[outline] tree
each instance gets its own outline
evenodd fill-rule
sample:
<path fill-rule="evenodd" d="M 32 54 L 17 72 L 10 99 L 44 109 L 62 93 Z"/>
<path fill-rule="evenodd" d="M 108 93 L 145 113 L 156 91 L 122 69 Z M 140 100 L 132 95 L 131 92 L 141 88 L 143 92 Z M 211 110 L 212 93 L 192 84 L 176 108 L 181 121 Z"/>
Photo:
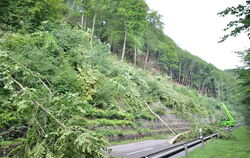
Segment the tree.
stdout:
<path fill-rule="evenodd" d="M 227 34 L 223 37 L 222 38 L 221 42 L 225 40 L 229 37 L 232 36 L 236 36 L 240 33 L 244 31 L 246 32 L 250 40 L 250 1 L 248 0 L 245 1 L 247 2 L 243 5 L 241 5 L 241 4 L 236 7 L 230 7 L 219 13 L 218 14 L 224 17 L 228 15 L 234 15 L 237 19 L 233 21 L 230 21 L 227 25 L 227 26 L 224 30 L 226 31 L 232 29 L 229 34 Z"/>
<path fill-rule="evenodd" d="M 250 49 L 247 50 L 238 52 L 236 53 L 239 54 L 243 60 L 244 64 L 244 66 L 242 68 L 238 69 L 239 77 L 241 79 L 242 91 L 245 95 L 245 96 L 242 101 L 244 104 L 248 104 L 250 107 Z"/>
<path fill-rule="evenodd" d="M 90 8 L 89 11 L 92 12 L 93 17 L 92 21 L 91 34 L 91 42 L 90 40 L 91 46 L 93 42 L 93 38 L 95 30 L 96 20 L 98 17 L 100 15 L 105 12 L 108 12 L 110 9 L 110 4 L 113 2 L 110 0 L 90 0 L 88 3 L 88 7 Z"/>
<path fill-rule="evenodd" d="M 146 49 L 146 57 L 144 63 L 144 71 L 146 68 L 149 56 L 150 51 L 154 52 L 158 52 L 160 50 L 160 46 L 163 42 L 163 45 L 165 45 L 167 44 L 162 41 L 162 37 L 164 38 L 165 36 L 163 32 L 163 28 L 164 26 L 162 21 L 161 20 L 162 16 L 157 12 L 155 11 L 153 11 L 149 12 L 146 18 L 147 18 L 147 22 L 145 27 L 144 42 Z"/>
<path fill-rule="evenodd" d="M 139 31 L 140 32 L 144 28 L 145 24 L 145 20 L 147 13 L 148 7 L 144 0 L 121 0 L 118 6 L 117 14 L 122 23 L 122 28 L 124 31 L 124 37 L 123 44 L 122 55 L 121 59 L 123 62 L 125 55 L 126 46 L 128 34 L 130 34 L 133 32 Z"/>
<path fill-rule="evenodd" d="M 85 31 L 87 24 L 87 14 L 86 16 L 87 10 L 87 2 L 90 0 L 66 0 L 66 2 L 65 2 L 68 8 L 67 17 L 67 21 L 72 25 L 79 25 L 80 22 L 81 29 L 82 27 Z"/>
<path fill-rule="evenodd" d="M 52 21 L 60 19 L 63 17 L 63 12 L 65 8 L 65 6 L 63 2 L 63 0 L 43 0 L 39 1 L 33 0 L 26 1 L 14 0 L 4 0 L 0 2 L 0 25 L 5 25 L 4 28 L 13 30 L 18 29 L 22 29 L 31 31 L 38 27 L 41 23 L 42 22 L 48 20 Z"/>
<path fill-rule="evenodd" d="M 229 23 L 225 29 L 225 31 L 232 29 L 230 33 L 225 35 L 222 39 L 221 42 L 225 41 L 228 37 L 232 36 L 236 36 L 240 33 L 245 31 L 249 38 L 250 40 L 250 1 L 246 0 L 246 4 L 242 5 L 241 4 L 236 7 L 230 7 L 219 13 L 219 15 L 222 15 L 223 17 L 227 15 L 234 15 L 237 19 L 234 21 L 229 22 Z M 248 115 L 250 114 L 250 87 L 250 48 L 246 49 L 248 50 L 236 52 L 240 54 L 243 61 L 245 65 L 242 67 L 238 69 L 239 78 L 241 82 L 243 96 L 242 103 L 246 105 L 247 105 L 246 110 L 243 112 L 246 113 L 246 119 L 248 124 L 250 124 L 250 120 Z"/>

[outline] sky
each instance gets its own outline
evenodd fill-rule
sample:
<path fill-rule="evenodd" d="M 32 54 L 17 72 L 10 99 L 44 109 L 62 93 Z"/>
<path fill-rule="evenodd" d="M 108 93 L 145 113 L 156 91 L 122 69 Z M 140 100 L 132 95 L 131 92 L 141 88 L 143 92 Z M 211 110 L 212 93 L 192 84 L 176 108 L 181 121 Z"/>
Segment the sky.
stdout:
<path fill-rule="evenodd" d="M 163 16 L 162 21 L 164 22 L 165 26 L 164 32 L 177 43 L 177 45 L 193 54 L 214 65 L 218 68 L 222 70 L 235 68 L 242 65 L 241 59 L 233 52 L 246 49 L 250 47 L 250 41 L 246 34 L 242 33 L 237 37 L 232 37 L 222 43 L 217 42 L 221 39 L 219 38 L 226 34 L 223 30 L 226 26 L 228 22 L 235 19 L 233 16 L 225 17 L 224 18 L 217 15 L 218 12 L 222 11 L 226 8 L 230 6 L 235 6 L 240 3 L 244 4 L 245 0 L 146 0 L 151 10 L 157 11 Z"/>

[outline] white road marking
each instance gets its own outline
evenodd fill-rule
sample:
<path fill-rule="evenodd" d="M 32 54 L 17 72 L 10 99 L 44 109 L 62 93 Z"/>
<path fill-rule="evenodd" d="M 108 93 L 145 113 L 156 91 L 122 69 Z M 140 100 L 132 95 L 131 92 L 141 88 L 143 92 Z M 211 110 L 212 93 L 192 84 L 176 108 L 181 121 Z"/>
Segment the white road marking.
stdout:
<path fill-rule="evenodd" d="M 154 148 L 147 148 L 145 149 L 144 149 L 133 152 L 126 154 L 127 155 L 131 155 L 144 151 L 152 150 Z"/>

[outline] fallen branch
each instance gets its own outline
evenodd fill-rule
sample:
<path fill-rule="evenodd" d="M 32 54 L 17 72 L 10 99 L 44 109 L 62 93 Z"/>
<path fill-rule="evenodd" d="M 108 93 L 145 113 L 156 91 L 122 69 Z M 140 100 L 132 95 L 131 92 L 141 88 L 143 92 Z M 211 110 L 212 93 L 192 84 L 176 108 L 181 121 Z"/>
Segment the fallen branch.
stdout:
<path fill-rule="evenodd" d="M 33 104 L 34 103 L 49 115 L 60 125 L 64 128 L 67 129 L 67 127 L 56 118 L 51 112 L 38 102 L 36 100 L 32 100 Z M 19 82 L 13 78 L 13 80 L 18 86 L 19 84 L 19 87 L 23 90 L 21 91 L 25 91 L 25 89 L 23 85 Z M 32 99 L 32 96 L 29 92 L 29 94 Z"/>
<path fill-rule="evenodd" d="M 50 89 L 47 85 L 46 83 L 45 85 L 45 81 L 44 83 L 41 78 L 40 78 L 33 72 L 28 68 L 21 63 L 15 59 L 9 56 L 8 56 L 11 60 L 20 65 L 33 75 L 34 77 L 38 78 L 38 79 L 45 87 L 50 93 L 50 95 L 52 95 L 52 91 Z M 47 82 L 47 79 L 46 80 Z"/>
<path fill-rule="evenodd" d="M 175 142 L 177 139 L 178 138 L 182 135 L 188 133 L 192 131 L 187 131 L 182 133 L 181 133 L 177 135 L 176 135 L 168 141 L 169 143 L 170 144 L 176 143 Z"/>
<path fill-rule="evenodd" d="M 145 103 L 152 114 L 155 115 L 158 119 L 159 117 L 159 120 L 172 132 L 175 136 L 176 134 L 168 125 L 162 118 L 151 109 L 149 105 L 145 102 Z"/>

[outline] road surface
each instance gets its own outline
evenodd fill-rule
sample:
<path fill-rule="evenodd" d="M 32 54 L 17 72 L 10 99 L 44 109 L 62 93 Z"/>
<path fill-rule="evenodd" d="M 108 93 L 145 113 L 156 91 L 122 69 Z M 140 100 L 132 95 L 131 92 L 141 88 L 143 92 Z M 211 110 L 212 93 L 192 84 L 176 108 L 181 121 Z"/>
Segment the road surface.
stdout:
<path fill-rule="evenodd" d="M 121 145 L 117 145 L 108 147 L 108 149 L 112 149 L 112 152 L 108 155 L 124 158 L 139 158 L 143 156 L 147 155 L 151 153 L 155 153 L 156 152 L 167 148 L 171 146 L 173 146 L 172 145 L 168 143 L 168 139 L 163 139 L 165 140 L 148 140 L 135 143 L 125 144 Z"/>

